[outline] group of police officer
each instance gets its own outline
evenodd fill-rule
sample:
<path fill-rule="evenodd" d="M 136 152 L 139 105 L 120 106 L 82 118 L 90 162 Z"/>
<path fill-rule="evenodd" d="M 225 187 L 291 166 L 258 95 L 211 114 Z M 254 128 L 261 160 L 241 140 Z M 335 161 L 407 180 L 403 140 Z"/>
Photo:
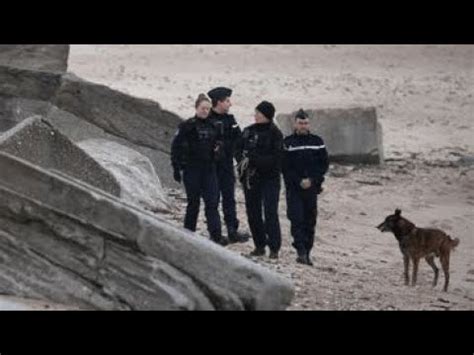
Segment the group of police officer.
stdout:
<path fill-rule="evenodd" d="M 239 222 L 236 209 L 234 158 L 237 162 L 238 177 L 243 187 L 248 222 L 255 247 L 250 256 L 264 256 L 268 245 L 270 258 L 277 260 L 281 246 L 281 233 L 278 212 L 282 173 L 286 189 L 287 214 L 290 221 L 294 247 L 298 255 L 296 262 L 307 265 L 313 265 L 310 256 L 314 241 L 317 213 L 317 197 L 322 191 L 322 184 L 329 165 L 327 151 L 321 137 L 310 133 L 308 114 L 300 109 L 295 117 L 295 133 L 285 138 L 274 123 L 275 107 L 271 102 L 263 101 L 255 108 L 255 123 L 246 128 L 242 132 L 234 116 L 230 114 L 232 89 L 219 87 L 209 91 L 208 96 L 200 94 L 195 104 L 196 112 L 195 116 L 181 123 L 172 143 L 171 156 L 174 178 L 179 183 L 184 182 L 187 200 L 184 228 L 195 232 L 201 197 L 204 201 L 207 225 L 211 240 L 224 246 L 230 243 L 247 242 L 250 236 L 239 231 Z M 225 223 L 227 228 L 227 238 L 222 233 L 221 222 L 218 208 L 221 198 Z"/>

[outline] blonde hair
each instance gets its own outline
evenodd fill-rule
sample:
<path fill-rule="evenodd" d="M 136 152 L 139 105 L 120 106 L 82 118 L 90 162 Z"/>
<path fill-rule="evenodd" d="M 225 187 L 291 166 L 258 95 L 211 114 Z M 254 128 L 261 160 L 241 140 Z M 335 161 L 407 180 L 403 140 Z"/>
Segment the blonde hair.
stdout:
<path fill-rule="evenodd" d="M 211 102 L 210 100 L 205 94 L 201 93 L 198 97 L 195 103 L 195 108 L 198 108 L 200 104 L 204 101 L 208 101 L 209 103 Z"/>

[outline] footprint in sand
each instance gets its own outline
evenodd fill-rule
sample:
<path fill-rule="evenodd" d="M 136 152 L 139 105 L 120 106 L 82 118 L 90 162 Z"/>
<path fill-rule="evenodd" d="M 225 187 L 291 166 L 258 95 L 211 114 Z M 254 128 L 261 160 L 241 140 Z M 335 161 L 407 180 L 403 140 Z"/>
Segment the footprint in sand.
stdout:
<path fill-rule="evenodd" d="M 450 307 L 445 305 L 432 304 L 431 306 L 433 307 L 440 308 L 446 310 L 450 310 Z"/>
<path fill-rule="evenodd" d="M 315 267 L 318 269 L 325 272 L 333 273 L 337 273 L 337 270 L 335 268 L 331 267 Z"/>
<path fill-rule="evenodd" d="M 389 256 L 394 256 L 394 252 L 391 250 L 382 250 L 381 253 L 382 255 Z"/>

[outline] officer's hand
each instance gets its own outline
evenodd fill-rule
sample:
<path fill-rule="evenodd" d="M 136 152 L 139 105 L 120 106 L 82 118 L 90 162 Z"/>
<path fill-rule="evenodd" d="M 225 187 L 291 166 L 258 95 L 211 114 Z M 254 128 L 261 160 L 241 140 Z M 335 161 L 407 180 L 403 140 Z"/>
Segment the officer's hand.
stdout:
<path fill-rule="evenodd" d="M 312 185 L 311 180 L 307 178 L 305 179 L 303 179 L 300 184 L 301 188 L 305 190 L 309 189 Z"/>
<path fill-rule="evenodd" d="M 174 179 L 177 183 L 181 183 L 181 175 L 180 170 L 176 169 L 174 171 Z"/>
<path fill-rule="evenodd" d="M 222 141 L 218 141 L 215 143 L 214 152 L 218 152 L 223 149 L 223 145 L 224 145 Z"/>
<path fill-rule="evenodd" d="M 223 142 L 219 141 L 218 141 L 215 146 L 214 151 L 214 157 L 216 161 L 220 161 L 223 160 L 224 156 L 225 155 Z"/>

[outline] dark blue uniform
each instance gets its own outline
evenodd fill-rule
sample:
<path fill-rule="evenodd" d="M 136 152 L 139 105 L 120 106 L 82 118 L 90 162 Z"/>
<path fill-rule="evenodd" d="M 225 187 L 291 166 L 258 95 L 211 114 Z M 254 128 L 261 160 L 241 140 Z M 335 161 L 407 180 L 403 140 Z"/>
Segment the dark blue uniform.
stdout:
<path fill-rule="evenodd" d="M 298 252 L 298 255 L 304 255 L 308 258 L 314 242 L 315 231 L 317 216 L 317 196 L 320 192 L 324 177 L 329 167 L 328 154 L 322 138 L 314 134 L 298 135 L 296 133 L 284 139 L 284 146 L 283 173 L 286 187 L 287 207 L 287 211 L 288 217 L 291 222 L 291 231 L 294 241 L 293 245 Z M 301 181 L 306 178 L 310 178 L 312 185 L 309 189 L 305 190 L 300 186 Z"/>
<path fill-rule="evenodd" d="M 222 156 L 217 163 L 217 175 L 219 194 L 219 200 L 222 195 L 222 202 L 224 218 L 230 239 L 236 234 L 239 226 L 239 220 L 237 219 L 235 195 L 235 181 L 234 164 L 235 146 L 241 135 L 241 130 L 233 115 L 229 114 L 218 114 L 212 109 L 208 119 L 213 123 L 218 133 L 218 139 L 223 142 L 223 152 Z"/>
<path fill-rule="evenodd" d="M 237 160 L 241 163 L 244 158 L 248 157 L 248 167 L 241 175 L 241 181 L 243 185 L 246 202 L 246 208 L 249 224 L 256 250 L 264 252 L 266 245 L 270 248 L 271 253 L 277 254 L 281 246 L 281 233 L 278 212 L 279 198 L 281 186 L 281 162 L 283 151 L 283 134 L 272 122 L 263 124 L 254 124 L 244 129 L 242 137 L 237 146 Z M 262 207 L 264 212 L 264 220 L 262 216 Z"/>
<path fill-rule="evenodd" d="M 203 198 L 205 205 L 205 211 L 209 233 L 212 240 L 219 241 L 221 237 L 221 223 L 218 211 L 218 189 L 216 169 L 216 162 L 218 153 L 214 152 L 218 144 L 218 133 L 212 123 L 207 119 L 202 119 L 195 117 L 180 124 L 178 131 L 172 143 L 171 156 L 172 164 L 175 171 L 175 176 L 177 171 L 183 170 L 183 180 L 185 187 L 188 202 L 184 224 L 185 228 L 195 232 L 200 205 L 200 198 Z"/>

